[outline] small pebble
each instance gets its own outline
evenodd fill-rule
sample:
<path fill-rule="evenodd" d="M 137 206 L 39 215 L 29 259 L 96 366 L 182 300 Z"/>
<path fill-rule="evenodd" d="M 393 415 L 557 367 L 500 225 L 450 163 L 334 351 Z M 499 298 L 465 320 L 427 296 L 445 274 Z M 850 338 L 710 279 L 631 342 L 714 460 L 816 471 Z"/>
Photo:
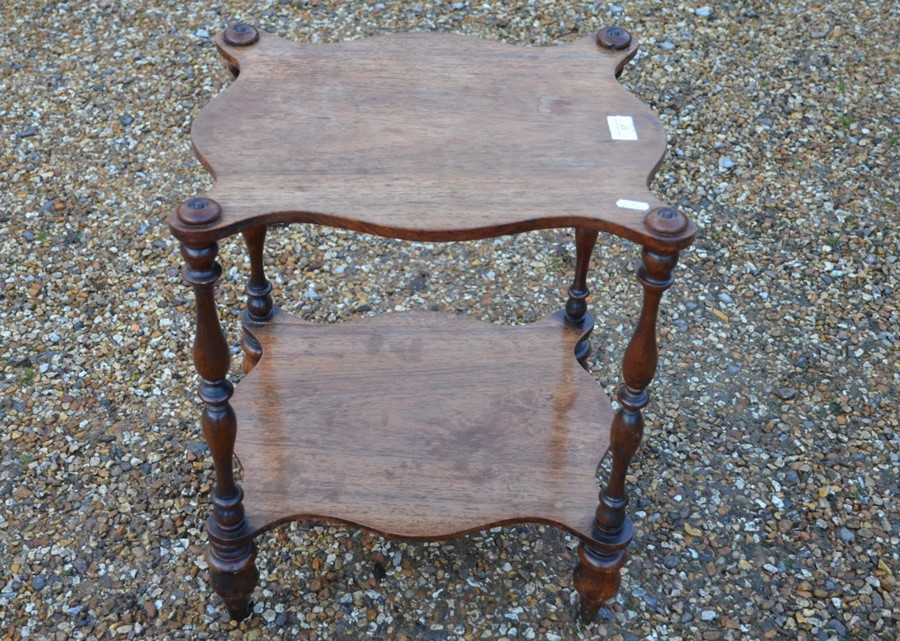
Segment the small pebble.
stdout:
<path fill-rule="evenodd" d="M 788 387 L 784 387 L 776 390 L 775 394 L 782 400 L 790 400 L 794 399 L 797 395 L 797 390 L 793 388 Z"/>
<path fill-rule="evenodd" d="M 831 619 L 829 622 L 828 627 L 833 630 L 840 637 L 846 637 L 848 633 L 845 625 L 840 621 L 836 619 Z"/>

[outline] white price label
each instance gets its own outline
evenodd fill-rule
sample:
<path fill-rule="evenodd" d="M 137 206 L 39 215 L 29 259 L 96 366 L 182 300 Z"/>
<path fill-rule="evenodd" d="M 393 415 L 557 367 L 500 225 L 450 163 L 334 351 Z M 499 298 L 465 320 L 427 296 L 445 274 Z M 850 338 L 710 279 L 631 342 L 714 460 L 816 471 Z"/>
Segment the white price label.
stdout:
<path fill-rule="evenodd" d="M 628 116 L 607 116 L 608 125 L 610 130 L 611 138 L 614 140 L 636 141 L 638 138 L 632 117 Z"/>
<path fill-rule="evenodd" d="M 639 201 L 624 199 L 619 199 L 616 203 L 617 207 L 621 208 L 641 211 L 645 211 L 649 209 L 649 203 L 643 201 Z"/>

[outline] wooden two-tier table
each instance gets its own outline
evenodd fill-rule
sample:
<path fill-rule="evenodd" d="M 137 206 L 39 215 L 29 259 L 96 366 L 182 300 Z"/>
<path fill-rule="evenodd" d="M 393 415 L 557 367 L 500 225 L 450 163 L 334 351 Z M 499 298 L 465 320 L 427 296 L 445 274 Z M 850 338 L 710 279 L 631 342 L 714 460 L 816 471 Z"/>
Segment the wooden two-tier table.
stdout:
<path fill-rule="evenodd" d="M 317 520 L 368 529 L 386 536 L 417 540 L 444 539 L 499 525 L 536 521 L 562 528 L 582 540 L 573 579 L 588 617 L 615 593 L 633 530 L 626 513 L 625 474 L 644 430 L 641 414 L 657 364 L 655 325 L 661 295 L 670 285 L 679 250 L 692 243 L 696 227 L 683 215 L 648 192 L 648 182 L 665 152 L 666 135 L 654 114 L 615 80 L 638 46 L 627 31 L 614 27 L 559 47 L 529 48 L 441 33 L 396 34 L 328 45 L 299 45 L 239 23 L 220 34 L 215 42 L 237 80 L 197 115 L 191 132 L 195 151 L 216 182 L 210 192 L 182 203 L 168 218 L 172 233 L 181 242 L 185 280 L 195 288 L 197 316 L 194 356 L 204 408 L 200 422 L 216 468 L 207 556 L 212 586 L 235 619 L 248 616 L 250 595 L 258 581 L 255 536 L 290 520 Z M 458 241 L 562 227 L 575 229 L 576 265 L 564 309 L 530 325 L 510 327 L 434 312 L 389 313 L 332 325 L 308 322 L 275 308 L 263 265 L 263 246 L 268 224 L 309 223 L 413 241 Z M 644 289 L 643 305 L 625 355 L 616 413 L 586 366 L 594 320 L 587 310 L 589 259 L 601 230 L 644 246 L 638 278 Z M 245 376 L 235 390 L 229 380 L 229 346 L 218 319 L 213 290 L 222 270 L 216 261 L 217 241 L 242 232 L 251 261 L 242 339 Z M 598 463 L 611 451 L 611 472 L 602 489 L 597 480 Z M 232 474 L 235 453 L 244 469 L 240 485 Z"/>

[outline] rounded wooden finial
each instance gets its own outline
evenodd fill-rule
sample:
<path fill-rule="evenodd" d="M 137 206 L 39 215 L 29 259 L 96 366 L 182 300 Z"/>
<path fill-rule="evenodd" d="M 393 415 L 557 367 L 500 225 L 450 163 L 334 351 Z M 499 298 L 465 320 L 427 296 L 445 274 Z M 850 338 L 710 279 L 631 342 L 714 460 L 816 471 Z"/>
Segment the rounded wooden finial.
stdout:
<path fill-rule="evenodd" d="M 645 226 L 654 233 L 662 235 L 675 235 L 684 231 L 688 225 L 687 217 L 679 211 L 670 207 L 661 207 L 653 210 L 648 213 L 645 219 Z"/>
<path fill-rule="evenodd" d="M 621 50 L 626 48 L 631 44 L 632 38 L 631 34 L 623 28 L 615 26 L 602 29 L 597 33 L 596 38 L 597 44 L 603 48 L 615 50 Z"/>
<path fill-rule="evenodd" d="M 184 223 L 190 225 L 204 225 L 212 223 L 216 221 L 221 217 L 222 211 L 220 206 L 216 201 L 207 198 L 198 197 L 186 201 L 179 206 L 177 210 L 177 217 Z"/>
<path fill-rule="evenodd" d="M 234 46 L 246 46 L 255 43 L 259 38 L 259 33 L 257 29 L 252 26 L 242 23 L 238 23 L 226 29 L 223 35 L 224 41 L 228 44 Z"/>

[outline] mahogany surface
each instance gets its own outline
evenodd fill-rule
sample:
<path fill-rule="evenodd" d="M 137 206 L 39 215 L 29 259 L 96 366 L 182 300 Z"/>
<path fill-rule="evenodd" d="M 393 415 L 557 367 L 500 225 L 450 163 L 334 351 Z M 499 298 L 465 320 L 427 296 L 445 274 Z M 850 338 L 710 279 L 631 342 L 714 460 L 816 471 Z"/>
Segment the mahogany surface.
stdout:
<path fill-rule="evenodd" d="M 243 485 L 248 523 L 254 534 L 286 520 L 310 518 L 353 524 L 391 536 L 424 539 L 444 538 L 504 523 L 546 521 L 589 540 L 599 488 L 595 472 L 608 447 L 612 408 L 598 383 L 580 365 L 573 351 L 585 331 L 566 326 L 562 312 L 526 326 L 500 326 L 455 316 L 424 312 L 394 313 L 332 325 L 311 324 L 278 311 L 272 323 L 251 329 L 263 347 L 262 358 L 238 386 L 232 402 L 241 423 L 235 450 L 244 470 Z"/>
<path fill-rule="evenodd" d="M 196 117 L 191 134 L 196 153 L 216 180 L 211 192 L 185 201 L 168 216 L 172 233 L 181 241 L 185 280 L 193 286 L 198 307 L 194 354 L 204 408 L 200 420 L 216 468 L 212 512 L 207 524 L 210 583 L 235 619 L 248 616 L 257 579 L 255 536 L 284 521 L 310 519 L 344 523 L 400 538 L 442 539 L 501 524 L 538 521 L 562 527 L 582 539 L 572 580 L 588 619 L 616 592 L 634 530 L 627 514 L 626 472 L 643 436 L 643 415 L 657 363 L 656 324 L 662 294 L 672 284 L 679 251 L 691 243 L 697 228 L 684 214 L 659 202 L 646 187 L 665 151 L 666 135 L 653 113 L 622 88 L 615 78 L 638 47 L 628 32 L 615 26 L 561 47 L 525 48 L 441 33 L 398 34 L 331 45 L 299 45 L 238 23 L 219 35 L 216 43 L 237 80 Z M 411 240 L 466 240 L 552 227 L 575 228 L 576 264 L 564 310 L 530 325 L 507 327 L 434 313 L 395 313 L 333 325 L 311 324 L 276 309 L 263 258 L 267 224 L 305 221 Z M 586 368 L 594 319 L 588 311 L 588 270 L 599 230 L 616 234 L 644 246 L 638 276 L 645 297 L 624 357 L 616 412 Z M 223 269 L 216 261 L 218 239 L 243 232 L 250 261 L 242 341 L 245 377 L 235 391 L 228 379 L 230 352 L 217 313 L 213 291 Z M 637 136 L 612 132 L 609 117 L 630 118 Z M 609 451 L 612 467 L 602 491 L 596 479 L 597 465 Z M 235 452 L 244 467 L 240 483 L 231 467 Z"/>
<path fill-rule="evenodd" d="M 239 75 L 233 84 L 195 116 L 191 137 L 197 155 L 217 180 L 207 197 L 221 205 L 221 217 L 206 225 L 193 225 L 171 216 L 172 231 L 182 240 L 211 242 L 257 223 L 312 222 L 410 240 L 463 240 L 551 227 L 579 227 L 615 233 L 661 252 L 689 245 L 696 230 L 688 220 L 680 233 L 661 233 L 645 222 L 648 212 L 665 205 L 648 191 L 648 182 L 665 153 L 666 133 L 651 110 L 621 87 L 615 74 L 636 53 L 637 40 L 622 50 L 602 49 L 593 36 L 555 47 L 529 48 L 445 33 L 394 34 L 328 45 L 298 44 L 261 31 L 257 41 L 243 46 L 229 45 L 220 34 L 216 46 Z M 631 116 L 638 140 L 613 140 L 607 116 Z M 644 203 L 647 209 L 629 209 L 625 201 Z"/>

